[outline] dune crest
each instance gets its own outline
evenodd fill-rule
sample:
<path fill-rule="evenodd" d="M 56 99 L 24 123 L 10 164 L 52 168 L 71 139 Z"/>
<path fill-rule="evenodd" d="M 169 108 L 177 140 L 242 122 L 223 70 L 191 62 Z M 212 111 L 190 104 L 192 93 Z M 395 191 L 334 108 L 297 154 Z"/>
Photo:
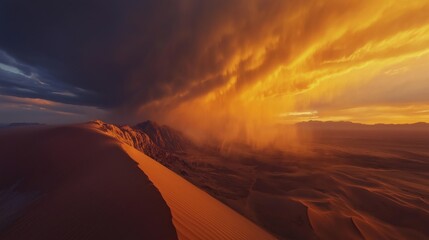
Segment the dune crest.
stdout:
<path fill-rule="evenodd" d="M 140 168 L 149 178 L 158 189 L 171 210 L 173 218 L 173 223 L 176 228 L 179 239 L 220 239 L 267 240 L 276 238 L 259 227 L 209 195 L 159 163 L 132 147 L 125 144 L 121 144 L 123 149 L 128 153 L 128 155 L 138 163 Z"/>

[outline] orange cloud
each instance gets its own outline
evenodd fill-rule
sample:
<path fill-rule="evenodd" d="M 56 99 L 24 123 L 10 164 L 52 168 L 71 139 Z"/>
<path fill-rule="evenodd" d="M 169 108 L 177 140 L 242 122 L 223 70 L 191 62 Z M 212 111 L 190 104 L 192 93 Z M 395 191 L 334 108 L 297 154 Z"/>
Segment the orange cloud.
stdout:
<path fill-rule="evenodd" d="M 0 95 L 0 99 L 5 102 L 19 104 L 35 105 L 46 106 L 54 106 L 59 105 L 59 103 L 47 100 L 35 98 L 23 98 L 19 97 L 9 96 Z"/>
<path fill-rule="evenodd" d="M 186 129 L 190 126 L 204 133 L 230 139 L 243 135 L 258 141 L 265 138 L 267 126 L 285 122 L 279 115 L 292 112 L 317 112 L 317 117 L 324 119 L 345 119 L 353 121 L 373 122 L 377 121 L 392 122 L 412 122 L 426 119 L 422 115 L 417 119 L 415 115 L 408 115 L 403 111 L 400 119 L 395 107 L 404 110 L 404 104 L 419 105 L 428 103 L 429 90 L 421 68 L 412 66 L 429 62 L 424 57 L 429 51 L 429 3 L 425 1 L 371 1 L 275 1 L 268 3 L 257 1 L 238 2 L 219 17 L 211 22 L 213 29 L 204 39 L 199 51 L 203 53 L 195 64 L 195 79 L 186 90 L 142 106 L 140 112 L 149 112 L 160 120 Z M 303 120 L 302 115 L 288 115 L 288 122 Z M 365 119 L 362 115 L 366 110 L 372 109 Z M 396 65 L 400 65 L 401 70 L 394 70 Z M 217 79 L 215 84 L 209 84 L 213 79 Z M 409 111 L 423 111 L 418 108 Z"/>

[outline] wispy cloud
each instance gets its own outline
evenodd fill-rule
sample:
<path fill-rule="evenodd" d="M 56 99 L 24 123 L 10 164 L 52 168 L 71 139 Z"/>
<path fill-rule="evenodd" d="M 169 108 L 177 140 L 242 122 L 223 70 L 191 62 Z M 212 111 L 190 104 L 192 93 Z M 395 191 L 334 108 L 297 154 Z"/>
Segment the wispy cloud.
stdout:
<path fill-rule="evenodd" d="M 0 49 L 0 94 L 5 95 L 29 98 L 45 99 L 62 103 L 81 105 L 91 105 L 91 103 L 85 103 L 86 91 L 79 90 L 54 78 L 48 74 L 37 68 L 20 62 Z"/>

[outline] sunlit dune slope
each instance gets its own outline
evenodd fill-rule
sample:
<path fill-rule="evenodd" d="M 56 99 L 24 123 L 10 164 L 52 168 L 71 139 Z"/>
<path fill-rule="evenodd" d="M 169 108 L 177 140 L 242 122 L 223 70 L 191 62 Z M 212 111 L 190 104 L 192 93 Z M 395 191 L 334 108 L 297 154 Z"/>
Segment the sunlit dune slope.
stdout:
<path fill-rule="evenodd" d="M 149 177 L 154 184 L 159 190 L 170 207 L 173 215 L 173 221 L 180 239 L 275 239 L 269 234 L 255 224 L 250 221 L 183 178 L 178 173 L 187 172 L 205 177 L 207 173 L 198 168 L 190 168 L 188 163 L 184 163 L 182 159 L 173 156 L 172 151 L 162 152 L 167 148 L 171 148 L 183 150 L 185 145 L 190 143 L 182 136 L 165 127 L 161 127 L 152 122 L 146 122 L 138 125 L 136 130 L 127 126 L 119 127 L 99 121 L 94 121 L 85 125 L 89 128 L 116 139 L 121 144 L 124 149 L 135 161 L 139 163 L 139 166 Z M 162 144 L 155 143 L 150 139 L 154 139 Z M 146 128 L 144 132 L 138 131 L 143 128 Z M 154 159 L 148 156 L 154 156 Z"/>
<path fill-rule="evenodd" d="M 159 192 L 147 177 L 113 139 L 88 129 L 76 126 L 50 128 L 13 130 L 0 132 L 0 240 L 11 239 L 128 239 L 177 239 L 176 233 L 169 208 Z"/>
<path fill-rule="evenodd" d="M 167 203 L 171 209 L 173 217 L 173 222 L 178 233 L 179 239 L 221 239 L 266 240 L 275 238 L 256 225 L 206 193 L 199 189 L 159 163 L 132 147 L 122 143 L 123 149 L 138 163 L 140 167 L 159 190 Z"/>

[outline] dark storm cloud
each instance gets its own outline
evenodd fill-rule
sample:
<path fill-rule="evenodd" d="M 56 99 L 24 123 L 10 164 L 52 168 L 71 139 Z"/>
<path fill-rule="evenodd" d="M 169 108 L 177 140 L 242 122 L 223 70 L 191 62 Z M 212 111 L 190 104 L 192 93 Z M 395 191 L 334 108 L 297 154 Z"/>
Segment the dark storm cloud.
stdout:
<path fill-rule="evenodd" d="M 138 0 L 116 1 L 100 1 L 88 0 L 82 1 L 16 0 L 5 0 L 0 3 L 0 48 L 24 64 L 48 74 L 53 81 L 59 82 L 95 93 L 95 95 L 80 95 L 76 104 L 93 105 L 105 108 L 120 108 L 135 109 L 143 104 L 169 96 L 181 95 L 183 99 L 189 99 L 207 92 L 226 83 L 229 79 L 230 71 L 240 72 L 237 87 L 270 70 L 282 59 L 289 57 L 287 52 L 291 45 L 281 49 L 275 48 L 270 50 L 270 55 L 259 69 L 248 71 L 246 63 L 255 59 L 245 51 L 257 47 L 258 41 L 263 41 L 275 31 L 280 31 L 273 22 L 289 14 L 288 5 L 297 5 L 295 1 L 200 1 L 186 0 L 178 1 L 162 0 L 144 1 Z M 228 69 L 236 56 L 244 59 L 236 69 Z M 18 91 L 4 86 L 11 95 Z"/>
<path fill-rule="evenodd" d="M 91 98 L 81 96 L 81 104 L 94 105 L 108 108 L 126 105 L 131 107 L 172 94 L 184 89 L 190 82 L 214 71 L 213 64 L 197 57 L 199 49 L 198 43 L 193 40 L 198 33 L 190 32 L 193 28 L 183 29 L 183 25 L 192 22 L 199 23 L 195 16 L 185 16 L 181 8 L 187 8 L 183 1 L 37 1 L 1 1 L 0 6 L 0 27 L 1 31 L 0 46 L 4 51 L 25 64 L 46 72 L 53 80 L 88 90 L 97 94 Z M 17 83 L 23 76 L 15 75 L 13 79 L 4 72 L 2 77 L 12 79 L 7 85 L 2 81 L 3 86 L 9 94 L 21 95 L 18 88 L 23 88 Z M 46 94 L 41 89 L 36 89 L 41 95 Z M 197 70 L 195 67 L 197 61 L 201 61 Z M 28 96 L 34 97 L 28 92 Z M 182 18 L 187 18 L 187 22 Z"/>
<path fill-rule="evenodd" d="M 1 32 L 0 47 L 13 57 L 45 74 L 50 76 L 51 83 L 60 82 L 92 91 L 99 94 L 93 98 L 80 96 L 80 104 L 107 106 L 115 105 L 117 96 L 121 86 L 121 72 L 120 67 L 108 60 L 111 56 L 114 47 L 120 46 L 113 44 L 118 27 L 114 27 L 117 22 L 120 7 L 112 2 L 103 1 L 51 1 L 1 1 L 0 6 L 0 26 Z M 43 94 L 43 90 L 38 92 Z"/>

